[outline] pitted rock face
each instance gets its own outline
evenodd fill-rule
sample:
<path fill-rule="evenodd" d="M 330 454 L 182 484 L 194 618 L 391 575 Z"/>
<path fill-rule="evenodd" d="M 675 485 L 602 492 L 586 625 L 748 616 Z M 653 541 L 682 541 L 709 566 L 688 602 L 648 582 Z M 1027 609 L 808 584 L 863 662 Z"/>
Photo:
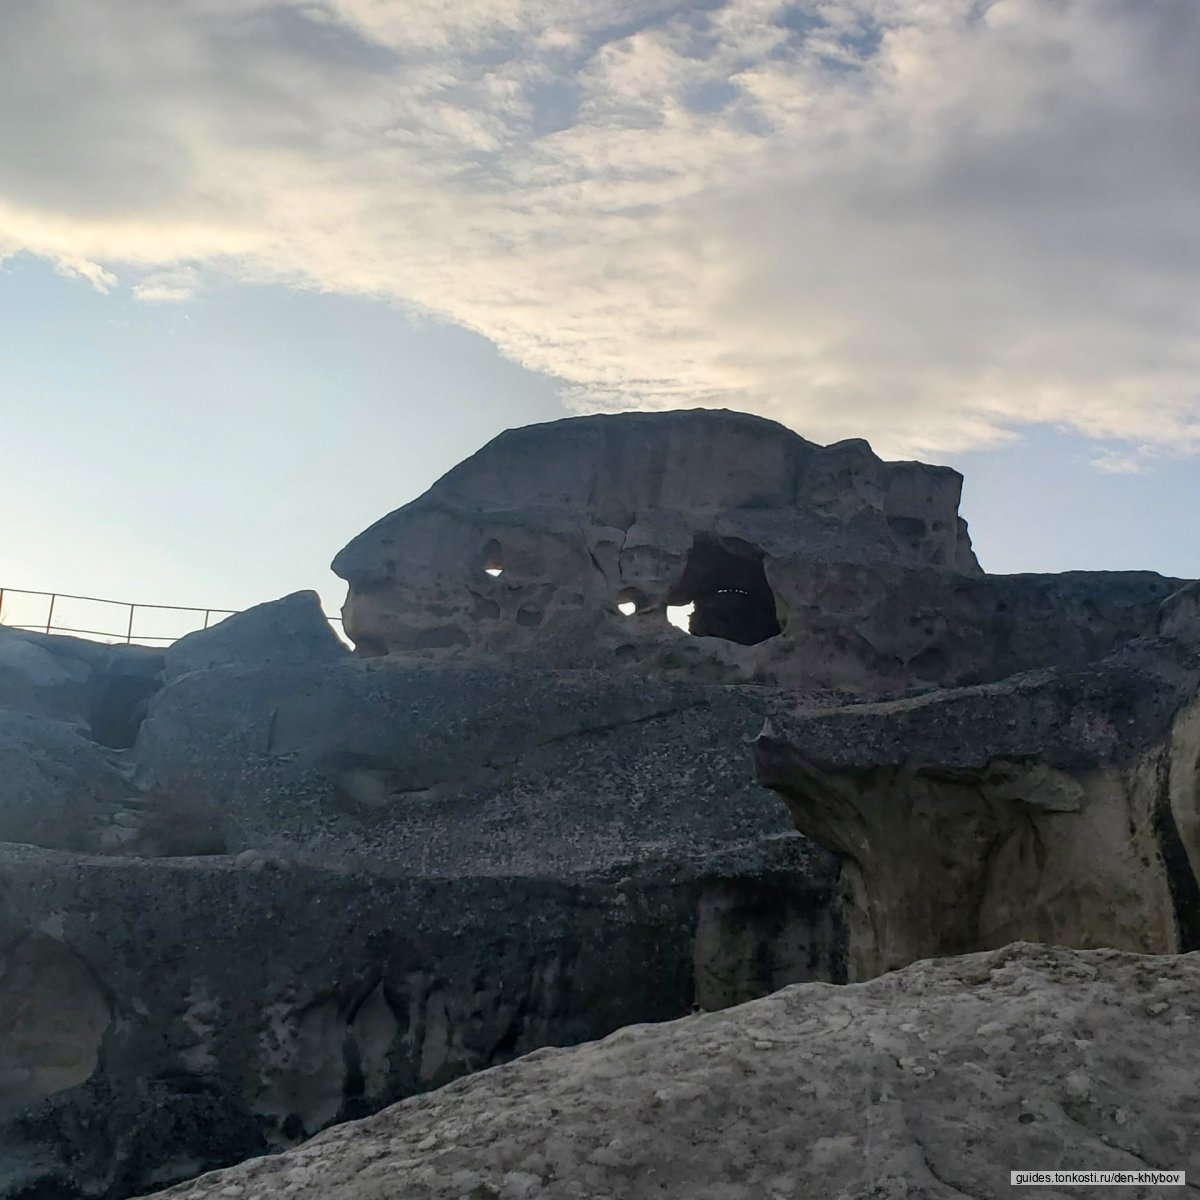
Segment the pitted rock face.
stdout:
<path fill-rule="evenodd" d="M 975 575 L 980 572 L 957 509 L 962 477 L 948 468 L 882 461 L 859 439 L 821 448 L 773 422 L 744 414 L 702 411 L 577 418 L 506 432 L 446 475 L 423 496 L 377 522 L 338 554 L 333 569 L 351 584 L 345 612 L 348 633 L 366 654 L 436 651 L 531 652 L 560 667 L 652 660 L 666 649 L 733 670 L 762 660 L 741 650 L 786 633 L 792 618 L 776 574 L 779 561 L 801 554 L 816 560 L 924 565 Z M 668 624 L 667 608 L 694 605 L 690 630 L 710 643 L 699 651 Z"/>
<path fill-rule="evenodd" d="M 799 830 L 841 857 L 848 896 L 849 974 L 858 981 L 930 957 L 1000 946 L 1021 938 L 1075 946 L 1107 946 L 1154 954 L 1200 949 L 1200 651 L 1192 618 L 1195 583 L 1168 597 L 1153 625 L 1160 633 L 1135 640 L 1083 670 L 1046 669 L 984 686 L 938 690 L 919 697 L 776 714 L 755 743 L 759 780 L 784 798 Z"/>

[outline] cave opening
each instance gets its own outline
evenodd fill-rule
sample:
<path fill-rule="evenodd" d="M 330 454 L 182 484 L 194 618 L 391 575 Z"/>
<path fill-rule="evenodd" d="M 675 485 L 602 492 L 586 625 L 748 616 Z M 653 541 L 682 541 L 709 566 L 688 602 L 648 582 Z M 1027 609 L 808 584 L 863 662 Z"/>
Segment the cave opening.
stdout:
<path fill-rule="evenodd" d="M 672 607 L 693 605 L 687 630 L 693 635 L 722 638 L 743 645 L 756 645 L 781 633 L 774 594 L 767 580 L 763 564 L 764 551 L 740 539 L 700 534 L 695 537 L 679 581 L 668 595 L 667 604 Z"/>

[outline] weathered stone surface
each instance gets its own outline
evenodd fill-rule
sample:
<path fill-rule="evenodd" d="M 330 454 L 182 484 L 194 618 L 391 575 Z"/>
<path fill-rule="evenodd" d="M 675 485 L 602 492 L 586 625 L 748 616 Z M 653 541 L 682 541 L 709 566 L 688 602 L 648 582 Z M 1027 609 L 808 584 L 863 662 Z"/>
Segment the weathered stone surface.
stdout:
<path fill-rule="evenodd" d="M 81 853 L 148 856 L 211 854 L 225 852 L 214 800 L 203 798 L 182 804 L 171 794 L 139 784 L 134 777 L 135 766 L 129 753 L 111 749 L 84 736 L 85 726 L 0 709 L 0 842 L 21 843 Z"/>
<path fill-rule="evenodd" d="M 1196 955 L 1155 959 L 1104 951 L 1082 952 L 1020 944 L 995 952 L 919 964 L 860 986 L 801 985 L 722 1013 L 624 1030 L 600 1042 L 571 1049 L 545 1050 L 326 1133 L 301 1148 L 197 1179 L 155 1195 L 176 1200 L 288 1200 L 318 1196 L 325 1200 L 459 1200 L 466 1196 L 507 1200 L 806 1200 L 810 1197 L 1008 1198 L 1010 1170 L 1030 1168 L 1199 1171 L 1200 1051 L 1192 1032 L 1200 1015 L 1200 961 Z M 1159 1191 L 1132 1187 L 1122 1194 L 1152 1196 Z"/>
<path fill-rule="evenodd" d="M 232 615 L 207 629 L 194 632 L 173 643 L 166 651 L 164 675 L 169 680 L 188 672 L 229 665 L 251 666 L 269 663 L 332 663 L 346 655 L 347 649 L 332 630 L 324 614 L 318 594 L 312 591 L 301 591 Z"/>
<path fill-rule="evenodd" d="M 1078 572 L 968 577 L 943 570 L 876 564 L 818 562 L 804 556 L 784 556 L 768 565 L 768 574 L 781 609 L 789 614 L 784 635 L 746 651 L 744 667 L 760 678 L 778 679 L 799 690 L 838 690 L 856 697 L 891 695 L 915 688 L 950 687 L 995 681 L 1045 667 L 1079 668 L 1099 660 L 1152 629 L 1163 600 L 1181 584 L 1151 572 Z"/>
<path fill-rule="evenodd" d="M 782 805 L 755 781 L 750 748 L 767 700 L 744 689 L 651 682 L 621 675 L 422 666 L 342 655 L 332 663 L 223 666 L 181 674 L 154 696 L 134 750 L 144 807 L 129 828 L 128 854 L 210 854 L 205 858 L 103 860 L 0 847 L 4 945 L 50 935 L 91 973 L 112 1011 L 90 1074 L 48 1094 L 32 1085 L 52 1070 L 39 1064 L 13 1086 L 0 1171 L 44 1181 L 49 1195 L 117 1197 L 268 1149 L 539 1045 L 577 1042 L 629 1023 L 733 1004 L 798 980 L 844 976 L 834 860 L 795 832 Z M 58 1038 L 46 1061 L 90 1062 Z M 198 827 L 211 841 L 188 844 L 187 829 Z"/>
<path fill-rule="evenodd" d="M 1194 647 L 1200 644 L 1200 582 L 1192 582 L 1178 589 L 1163 603 L 1157 615 L 1155 630 L 1158 634 Z"/>
<path fill-rule="evenodd" d="M 1200 640 L 1161 637 L 1140 639 L 1093 667 L 1080 672 L 1046 671 L 974 688 L 937 691 L 925 697 L 774 716 L 755 746 L 760 778 L 785 798 L 799 829 L 842 856 L 853 901 L 849 913 L 850 977 L 862 979 L 925 957 L 1036 939 L 1077 946 L 1111 946 L 1156 954 L 1200 946 Z M 1160 627 L 1187 633 L 1180 600 L 1172 600 Z"/>
<path fill-rule="evenodd" d="M 131 746 L 149 697 L 158 687 L 163 661 L 163 651 L 140 646 L 120 645 L 111 646 L 82 639 L 0 627 L 0 709 L 59 719 L 79 725 L 90 738 L 114 748 Z"/>
<path fill-rule="evenodd" d="M 57 1200 L 126 1196 L 214 1166 L 292 1144 L 333 1121 L 362 1116 L 388 1102 L 543 1046 L 587 1041 L 632 1022 L 678 1017 L 712 981 L 703 979 L 713 922 L 730 917 L 745 940 L 752 926 L 728 900 L 737 895 L 737 876 L 713 879 L 711 889 L 681 887 L 667 875 L 625 880 L 545 877 L 395 878 L 298 866 L 256 857 L 117 861 L 0 845 L 0 1018 L 14 1021 L 0 1054 L 0 1114 L 6 1117 L 0 1171 Z M 814 973 L 808 959 L 779 966 L 775 986 Z M 761 982 L 735 979 L 729 1000 L 763 992 Z M 46 991 L 75 979 L 52 1008 Z M 785 914 L 773 903 L 760 919 L 779 923 Z M 741 897 L 751 919 L 757 896 Z M 827 901 L 809 915 L 827 920 Z"/>
<path fill-rule="evenodd" d="M 118 849 L 124 840 L 121 813 L 137 809 L 140 797 L 122 767 L 120 756 L 86 739 L 77 726 L 32 715 L 0 711 L 0 842 L 21 842 L 57 849 L 90 852 Z"/>
<path fill-rule="evenodd" d="M 343 615 L 361 654 L 534 660 L 552 667 L 631 668 L 654 678 L 770 683 L 795 689 L 877 696 L 917 686 L 949 686 L 988 681 L 1047 665 L 1082 666 L 1146 631 L 1164 597 L 1180 583 L 1148 572 L 983 577 L 957 510 L 961 478 L 946 468 L 880 461 L 861 440 L 820 447 L 773 423 L 739 413 L 705 412 L 592 416 L 505 432 L 411 503 L 374 524 L 339 553 L 332 566 L 351 584 Z M 692 638 L 667 622 L 668 607 L 690 605 Z"/>
<path fill-rule="evenodd" d="M 857 979 L 918 958 L 1032 938 L 1170 951 L 1200 943 L 1198 587 L 1144 572 L 992 577 L 980 574 L 957 509 L 959 476 L 942 468 L 880 462 L 861 441 L 819 448 L 771 423 L 726 412 L 587 418 L 507 434 L 346 547 L 336 564 L 352 585 L 345 615 L 360 654 L 346 653 L 308 592 L 257 607 L 158 654 L 40 639 L 0 642 L 0 704 L 29 711 L 1 717 L 0 836 L 70 848 L 72 854 L 0 844 L 0 1019 L 14 1028 L 0 1057 L 0 1198 L 114 1200 L 298 1138 L 535 1047 L 597 1037 L 620 1025 L 724 1007 L 800 980 L 843 980 L 847 971 L 842 892 L 849 898 L 850 966 Z M 693 602 L 692 637 L 667 625 L 667 607 Z M 131 681 L 129 694 L 98 689 L 117 676 Z M 60 1014 L 42 1000 L 69 992 Z"/>
<path fill-rule="evenodd" d="M 181 677 L 158 695 L 136 746 L 144 782 L 180 802 L 215 805 L 230 852 L 252 849 L 327 865 L 364 865 L 383 871 L 435 874 L 569 874 L 632 868 L 640 861 L 664 862 L 686 874 L 715 856 L 727 861 L 739 845 L 784 837 L 791 829 L 782 805 L 755 781 L 750 747 L 767 707 L 760 692 L 716 686 L 655 683 L 633 676 L 478 667 L 436 668 L 394 659 L 346 660 L 326 667 L 222 668 Z"/>
<path fill-rule="evenodd" d="M 777 633 L 780 619 L 762 565 L 765 558 L 802 551 L 831 559 L 941 565 L 956 571 L 979 571 L 956 510 L 962 480 L 954 471 L 911 463 L 884 463 L 860 440 L 820 448 L 774 422 L 735 413 L 706 411 L 580 418 L 506 432 L 442 479 L 422 497 L 373 525 L 336 556 L 333 568 L 352 585 L 344 612 L 348 633 L 365 653 L 459 650 L 538 653 L 563 666 L 610 665 L 615 654 L 627 661 L 644 658 L 667 636 L 666 606 L 695 603 L 697 631 L 721 636 L 734 646 Z M 735 662 L 717 645 L 686 650 L 698 661 Z M 631 619 L 617 613 L 622 601 L 636 606 Z"/>

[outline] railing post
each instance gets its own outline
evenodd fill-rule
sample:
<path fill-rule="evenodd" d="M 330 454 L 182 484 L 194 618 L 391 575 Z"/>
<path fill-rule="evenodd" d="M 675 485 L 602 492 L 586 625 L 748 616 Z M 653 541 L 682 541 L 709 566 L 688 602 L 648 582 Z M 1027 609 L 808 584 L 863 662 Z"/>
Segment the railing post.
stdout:
<path fill-rule="evenodd" d="M 56 594 L 51 594 L 46 625 L 46 632 L 48 635 L 51 631 L 53 612 L 56 598 Z"/>
<path fill-rule="evenodd" d="M 204 622 L 203 629 L 207 630 L 209 622 L 211 610 L 206 609 Z"/>
<path fill-rule="evenodd" d="M 132 638 L 132 631 L 134 620 L 135 604 L 130 603 L 129 608 L 129 617 L 127 629 L 127 636 L 126 640 L 127 644 L 131 644 Z"/>

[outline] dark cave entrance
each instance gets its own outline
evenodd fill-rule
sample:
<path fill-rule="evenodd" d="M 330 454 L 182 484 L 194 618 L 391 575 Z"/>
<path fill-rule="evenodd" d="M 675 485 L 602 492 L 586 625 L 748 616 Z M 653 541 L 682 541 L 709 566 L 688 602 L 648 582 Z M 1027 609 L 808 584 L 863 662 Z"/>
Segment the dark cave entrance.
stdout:
<path fill-rule="evenodd" d="M 781 633 L 774 595 L 767 581 L 763 565 L 764 552 L 751 544 L 738 539 L 701 534 L 696 536 L 688 555 L 682 577 L 666 599 L 669 606 L 693 605 L 689 630 L 695 636 L 717 637 L 744 645 L 758 644 Z"/>

